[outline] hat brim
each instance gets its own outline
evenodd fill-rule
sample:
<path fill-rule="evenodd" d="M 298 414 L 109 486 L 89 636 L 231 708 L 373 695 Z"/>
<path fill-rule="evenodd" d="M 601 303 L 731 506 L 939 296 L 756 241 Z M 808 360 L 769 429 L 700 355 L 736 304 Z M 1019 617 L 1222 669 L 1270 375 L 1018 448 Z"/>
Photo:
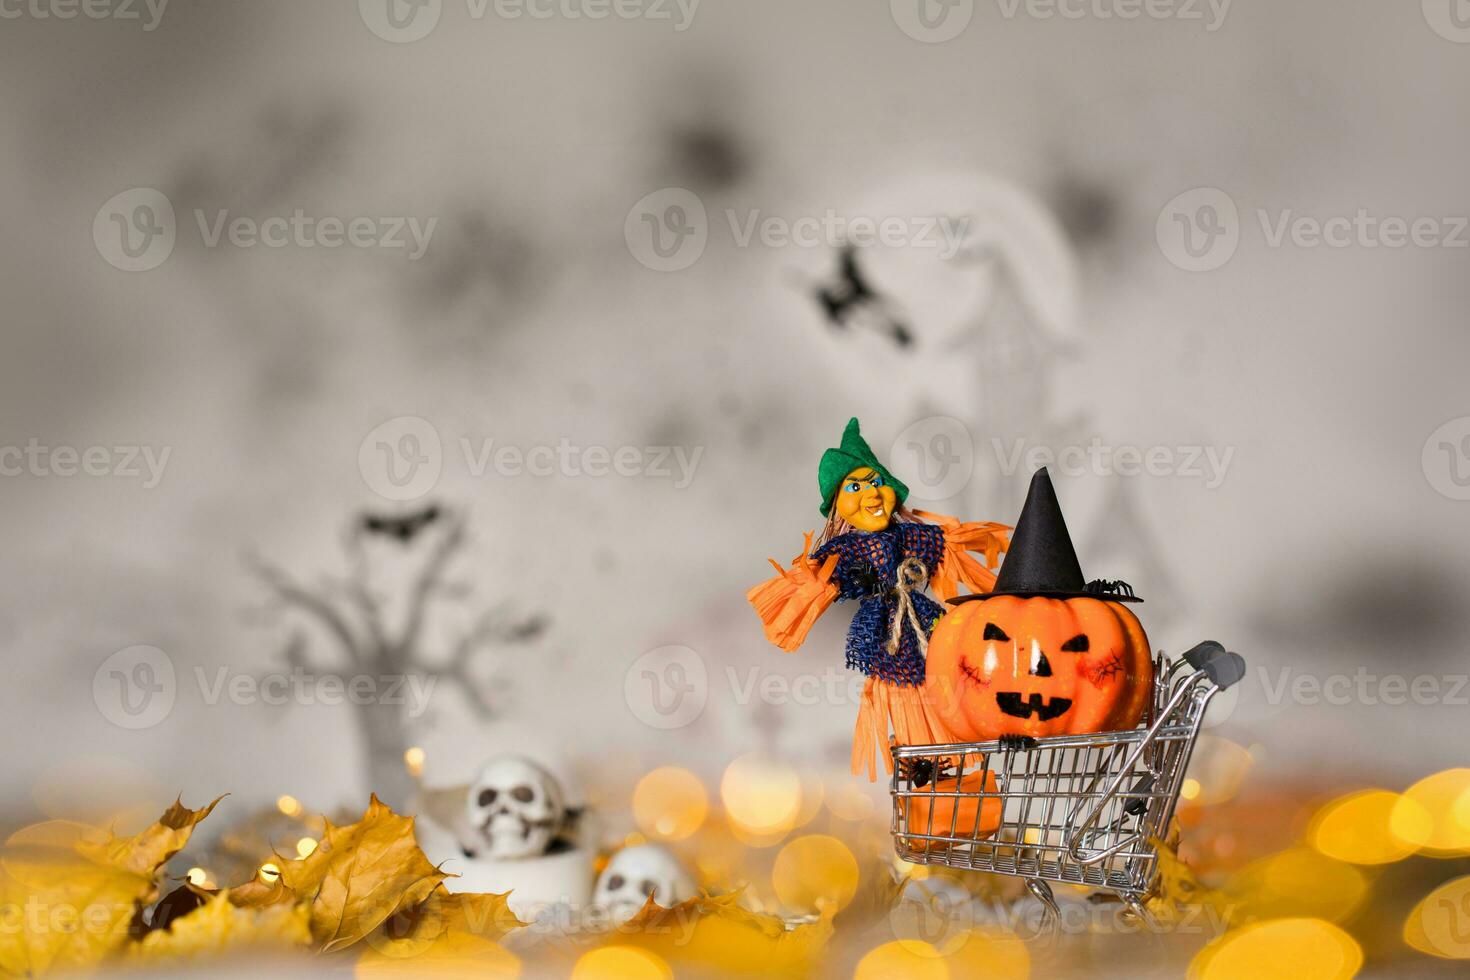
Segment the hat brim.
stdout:
<path fill-rule="evenodd" d="M 1062 599 L 1089 598 L 1115 602 L 1144 603 L 1142 597 L 1083 591 L 1079 592 L 1017 590 L 1019 591 L 996 591 L 958 596 L 947 600 L 948 604 L 953 605 L 1005 596 L 1024 598 L 1051 598 Z"/>

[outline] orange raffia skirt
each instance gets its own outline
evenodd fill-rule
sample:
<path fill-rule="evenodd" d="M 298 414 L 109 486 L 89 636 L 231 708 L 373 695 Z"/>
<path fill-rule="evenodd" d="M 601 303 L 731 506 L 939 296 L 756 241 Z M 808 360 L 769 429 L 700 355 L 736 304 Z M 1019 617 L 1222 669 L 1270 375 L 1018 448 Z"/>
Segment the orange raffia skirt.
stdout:
<path fill-rule="evenodd" d="M 893 767 L 889 746 L 890 727 L 897 743 L 901 745 L 918 745 L 941 744 L 959 741 L 944 725 L 937 715 L 929 709 L 921 686 L 901 685 L 869 676 L 861 696 L 852 747 L 851 766 L 854 776 L 866 772 L 870 781 L 877 780 L 877 757 L 882 756 L 885 770 L 891 775 Z"/>

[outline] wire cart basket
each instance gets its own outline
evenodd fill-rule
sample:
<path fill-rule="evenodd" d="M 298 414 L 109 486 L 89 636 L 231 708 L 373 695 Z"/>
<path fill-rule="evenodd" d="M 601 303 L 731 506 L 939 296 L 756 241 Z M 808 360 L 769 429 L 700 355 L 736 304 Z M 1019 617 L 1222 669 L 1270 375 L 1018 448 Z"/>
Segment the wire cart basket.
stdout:
<path fill-rule="evenodd" d="M 1164 838 L 1178 801 L 1181 784 L 1211 698 L 1244 677 L 1244 660 L 1214 641 L 1203 642 L 1172 662 L 1156 655 L 1153 694 L 1144 722 L 1136 729 L 1095 734 L 940 745 L 893 746 L 892 828 L 898 856 L 908 862 L 1022 877 L 1056 924 L 1058 909 L 1049 883 L 1074 883 L 1117 895 L 1134 914 L 1147 921 L 1142 903 L 1155 885 L 1158 858 L 1155 840 Z"/>

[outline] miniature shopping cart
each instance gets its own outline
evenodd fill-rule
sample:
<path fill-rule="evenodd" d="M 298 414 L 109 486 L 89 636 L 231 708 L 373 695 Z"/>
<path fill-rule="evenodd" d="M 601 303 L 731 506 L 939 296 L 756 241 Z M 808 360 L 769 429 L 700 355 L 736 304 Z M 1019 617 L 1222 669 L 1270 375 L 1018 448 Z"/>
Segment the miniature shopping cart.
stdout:
<path fill-rule="evenodd" d="M 1131 731 L 946 745 L 893 746 L 893 832 L 898 854 L 904 861 L 1022 877 L 1056 924 L 1058 911 L 1049 883 L 1071 883 L 1113 893 L 1140 919 L 1149 919 L 1141 904 L 1155 884 L 1158 858 L 1156 841 L 1165 838 L 1209 700 L 1245 676 L 1243 659 L 1208 640 L 1172 662 L 1156 656 L 1154 692 L 1144 723 Z"/>

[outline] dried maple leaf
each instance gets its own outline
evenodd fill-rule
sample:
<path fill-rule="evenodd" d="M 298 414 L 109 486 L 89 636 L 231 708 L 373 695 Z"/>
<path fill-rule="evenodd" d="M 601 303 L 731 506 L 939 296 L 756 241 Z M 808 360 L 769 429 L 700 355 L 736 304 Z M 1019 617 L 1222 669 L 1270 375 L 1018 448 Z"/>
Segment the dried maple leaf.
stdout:
<path fill-rule="evenodd" d="M 508 903 L 509 892 L 502 894 L 482 893 L 450 893 L 441 889 L 434 894 L 440 898 L 446 931 L 478 935 L 490 939 L 499 939 L 511 931 L 525 924 L 510 909 Z"/>
<path fill-rule="evenodd" d="M 228 889 L 227 894 L 230 902 L 238 907 L 247 908 L 261 908 L 279 904 L 295 904 L 298 900 L 298 896 L 281 878 L 275 877 L 268 881 L 258 877 L 248 883 Z"/>
<path fill-rule="evenodd" d="M 523 924 L 510 909 L 507 900 L 509 894 L 452 893 L 440 886 L 423 902 L 416 906 L 401 909 L 388 919 L 369 940 L 374 947 L 381 950 L 388 946 L 412 947 L 430 944 L 452 934 L 474 935 L 495 942 Z"/>
<path fill-rule="evenodd" d="M 1198 881 L 1193 872 L 1178 856 L 1176 848 L 1170 842 L 1157 838 L 1149 838 L 1157 850 L 1158 877 L 1155 892 L 1145 903 L 1148 910 L 1159 923 L 1171 925 L 1178 923 L 1193 908 L 1208 910 L 1218 916 L 1220 922 L 1228 924 L 1240 914 L 1239 904 L 1221 892 L 1207 887 Z M 1177 825 L 1172 828 L 1171 840 L 1177 843 Z"/>
<path fill-rule="evenodd" d="M 380 976 L 467 972 L 515 975 L 519 973 L 520 961 L 497 943 L 500 938 L 524 924 L 510 911 L 505 894 L 450 893 L 440 886 L 423 904 L 398 911 L 366 940 L 371 949 L 358 961 L 357 976 Z"/>
<path fill-rule="evenodd" d="M 393 912 L 421 904 L 448 876 L 430 862 L 415 842 L 412 817 L 400 816 L 373 796 L 368 810 L 359 822 L 340 828 L 328 823 L 318 848 L 302 860 L 277 860 L 283 883 L 310 906 L 312 936 L 324 953 L 346 948 L 374 932 Z"/>
<path fill-rule="evenodd" d="M 157 872 L 164 862 L 186 844 L 194 826 L 212 810 L 214 803 L 196 812 L 176 802 L 157 822 L 135 837 L 120 838 L 110 832 L 68 821 L 51 821 L 26 827 L 8 838 L 0 855 L 0 907 L 19 912 L 0 932 L 0 971 L 35 977 L 55 970 L 82 970 L 93 967 L 126 943 L 139 908 L 157 899 Z"/>
<path fill-rule="evenodd" d="M 233 903 L 228 892 L 215 895 L 202 906 L 173 921 L 169 928 L 153 931 L 129 948 L 129 958 L 135 962 L 154 964 L 167 960 L 195 960 L 248 950 L 305 948 L 311 941 L 309 924 L 310 913 L 304 905 L 281 904 L 241 907 Z"/>
<path fill-rule="evenodd" d="M 125 871 L 151 875 L 181 849 L 189 839 L 195 826 L 209 815 L 222 798 L 222 795 L 200 810 L 190 810 L 178 800 L 153 824 L 141 833 L 131 837 L 118 837 L 110 832 L 104 842 L 88 842 L 82 846 L 82 853 L 95 861 Z"/>

